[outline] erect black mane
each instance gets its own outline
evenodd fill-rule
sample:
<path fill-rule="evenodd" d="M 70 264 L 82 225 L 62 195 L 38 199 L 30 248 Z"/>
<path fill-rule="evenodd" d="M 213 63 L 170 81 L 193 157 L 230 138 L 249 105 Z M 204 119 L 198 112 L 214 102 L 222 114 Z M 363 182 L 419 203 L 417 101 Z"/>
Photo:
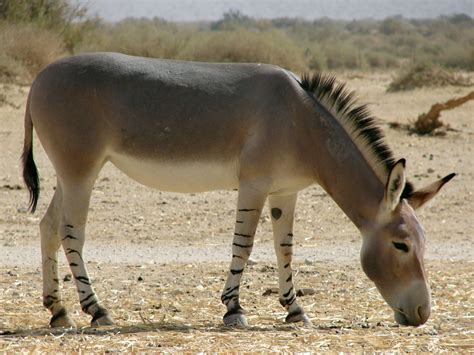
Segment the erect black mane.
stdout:
<path fill-rule="evenodd" d="M 344 83 L 336 83 L 336 79 L 334 76 L 317 73 L 311 76 L 307 74 L 303 75 L 300 83 L 301 87 L 327 108 L 334 111 L 336 113 L 335 117 L 343 124 L 347 124 L 354 129 L 352 135 L 362 138 L 363 144 L 370 150 L 377 161 L 373 163 L 380 165 L 385 170 L 387 177 L 395 161 L 392 152 L 389 147 L 385 142 L 384 134 L 378 125 L 376 119 L 369 111 L 367 105 L 358 103 L 355 97 L 355 92 L 348 89 Z M 407 182 L 401 198 L 407 198 L 413 191 L 413 185 Z"/>

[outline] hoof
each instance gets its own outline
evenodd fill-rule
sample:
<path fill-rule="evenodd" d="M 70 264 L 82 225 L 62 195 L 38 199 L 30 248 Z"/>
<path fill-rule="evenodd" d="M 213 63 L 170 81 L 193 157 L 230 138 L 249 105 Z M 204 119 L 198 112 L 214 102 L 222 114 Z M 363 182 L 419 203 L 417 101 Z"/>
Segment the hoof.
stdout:
<path fill-rule="evenodd" d="M 226 326 L 235 327 L 247 327 L 248 325 L 245 315 L 239 313 L 235 313 L 224 317 L 223 319 Z"/>
<path fill-rule="evenodd" d="M 50 321 L 50 327 L 53 328 L 65 327 L 66 328 L 75 328 L 76 326 L 75 322 L 70 318 L 66 310 L 63 308 L 58 312 L 54 315 L 52 317 Z"/>
<path fill-rule="evenodd" d="M 245 311 L 239 306 L 235 308 L 230 310 L 224 315 L 223 319 L 224 323 L 226 326 L 237 327 L 247 327 L 248 325 L 245 315 Z"/>
<path fill-rule="evenodd" d="M 91 322 L 91 327 L 95 327 L 106 326 L 114 325 L 114 321 L 113 320 L 106 309 L 102 308 L 99 308 L 96 313 L 95 313 Z"/>
<path fill-rule="evenodd" d="M 304 327 L 305 326 L 309 326 L 312 324 L 308 316 L 302 311 L 301 312 L 293 313 L 288 314 L 288 315 L 285 320 L 286 323 L 292 323 L 303 322 Z"/>

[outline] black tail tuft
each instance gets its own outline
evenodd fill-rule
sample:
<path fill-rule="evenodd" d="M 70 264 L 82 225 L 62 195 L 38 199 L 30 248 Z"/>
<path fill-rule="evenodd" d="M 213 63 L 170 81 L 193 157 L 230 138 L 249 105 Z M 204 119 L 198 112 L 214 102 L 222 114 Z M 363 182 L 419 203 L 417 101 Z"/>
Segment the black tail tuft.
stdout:
<path fill-rule="evenodd" d="M 29 191 L 30 197 L 29 205 L 29 209 L 33 214 L 36 209 L 39 196 L 40 188 L 39 177 L 36 165 L 33 158 L 33 150 L 31 145 L 24 151 L 22 156 L 23 166 L 23 175 L 24 181 Z"/>

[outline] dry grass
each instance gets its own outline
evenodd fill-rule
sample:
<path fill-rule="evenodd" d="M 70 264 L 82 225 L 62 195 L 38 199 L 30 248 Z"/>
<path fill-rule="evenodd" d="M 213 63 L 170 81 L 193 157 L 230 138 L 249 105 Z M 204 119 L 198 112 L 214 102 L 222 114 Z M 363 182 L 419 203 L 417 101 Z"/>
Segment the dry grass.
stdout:
<path fill-rule="evenodd" d="M 1 268 L 2 292 L 0 296 L 3 312 L 0 328 L 0 351 L 49 351 L 141 351 L 145 350 L 174 351 L 348 351 L 474 351 L 474 333 L 472 326 L 474 311 L 472 285 L 474 281 L 473 262 L 429 262 L 433 299 L 433 313 L 428 323 L 420 328 L 402 327 L 395 325 L 390 311 L 373 286 L 356 265 L 298 265 L 296 281 L 300 288 L 314 287 L 315 295 L 301 297 L 300 301 L 312 319 L 313 326 L 307 328 L 283 324 L 285 314 L 275 295 L 262 296 L 263 291 L 277 284 L 276 270 L 267 265 L 253 265 L 244 276 L 242 298 L 251 326 L 246 329 L 232 329 L 224 327 L 221 320 L 224 310 L 219 300 L 226 266 L 214 264 L 186 265 L 134 265 L 89 264 L 98 293 L 114 315 L 117 325 L 96 330 L 88 327 L 88 317 L 80 313 L 75 291 L 71 282 L 65 283 L 67 304 L 71 305 L 73 317 L 80 327 L 76 330 L 51 330 L 46 326 L 50 315 L 41 306 L 41 283 L 39 271 Z M 137 281 L 140 275 L 144 281 Z"/>
<path fill-rule="evenodd" d="M 388 92 L 404 91 L 424 87 L 441 87 L 450 85 L 455 86 L 471 86 L 469 78 L 459 74 L 444 70 L 427 63 L 418 63 L 407 68 L 403 68 L 394 78 L 387 88 Z"/>
<path fill-rule="evenodd" d="M 302 72 L 306 70 L 306 64 L 303 59 L 301 48 L 292 42 L 284 32 L 275 30 L 259 33 L 241 29 L 230 32 L 206 32 L 196 33 L 190 40 L 178 57 L 181 59 L 214 62 L 244 62 L 269 63 L 278 65 L 296 72 Z"/>
<path fill-rule="evenodd" d="M 63 43 L 59 35 L 47 30 L 38 28 L 34 25 L 18 24 L 0 24 L 0 41 L 1 45 L 0 60 L 0 79 L 7 81 L 14 81 L 27 83 L 32 80 L 42 68 L 59 57 L 64 54 Z"/>

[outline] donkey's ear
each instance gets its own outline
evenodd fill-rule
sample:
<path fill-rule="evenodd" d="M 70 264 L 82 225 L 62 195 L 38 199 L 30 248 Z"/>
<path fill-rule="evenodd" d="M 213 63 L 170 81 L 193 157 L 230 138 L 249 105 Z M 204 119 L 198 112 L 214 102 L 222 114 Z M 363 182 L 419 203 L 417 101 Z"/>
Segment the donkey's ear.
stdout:
<path fill-rule="evenodd" d="M 421 189 L 415 191 L 411 193 L 407 198 L 408 203 L 415 209 L 419 208 L 433 198 L 445 184 L 451 180 L 457 174 L 452 173 L 437 181 Z"/>
<path fill-rule="evenodd" d="M 404 190 L 406 182 L 405 171 L 405 166 L 406 162 L 405 159 L 400 159 L 393 165 L 389 174 L 385 188 L 385 192 L 383 204 L 383 209 L 386 211 L 392 212 L 399 204 L 402 193 Z"/>

